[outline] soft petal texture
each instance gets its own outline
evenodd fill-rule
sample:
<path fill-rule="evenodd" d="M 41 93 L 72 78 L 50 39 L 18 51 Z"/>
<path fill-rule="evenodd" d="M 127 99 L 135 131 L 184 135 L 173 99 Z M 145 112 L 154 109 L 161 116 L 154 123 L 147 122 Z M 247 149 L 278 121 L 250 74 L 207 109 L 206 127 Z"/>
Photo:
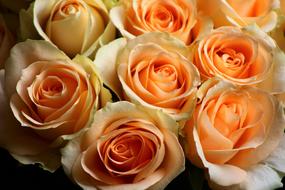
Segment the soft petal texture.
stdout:
<path fill-rule="evenodd" d="M 23 163 L 30 163 L 39 162 L 45 164 L 57 158 L 57 164 L 59 157 L 48 157 L 50 149 L 58 154 L 58 148 L 62 146 L 64 141 L 74 137 L 85 127 L 89 126 L 92 121 L 94 112 L 111 99 L 111 95 L 103 86 L 103 84 L 93 65 L 91 60 L 84 56 L 78 55 L 72 61 L 62 52 L 48 42 L 37 40 L 29 40 L 25 42 L 19 43 L 12 49 L 5 68 L 5 84 L 4 86 L 13 114 L 10 112 L 10 108 L 5 108 L 10 115 L 5 118 L 1 118 L 7 123 L 3 129 L 5 131 L 5 138 L 1 139 L 4 145 L 13 155 L 16 158 Z M 18 135 L 22 137 L 18 139 L 30 138 L 27 143 L 34 141 L 39 142 L 43 141 L 44 143 L 36 143 L 29 149 L 21 148 L 23 143 L 15 141 L 9 142 Z M 31 151 L 38 145 L 41 147 L 39 151 Z M 18 130 L 14 132 L 13 126 Z M 80 113 L 80 117 L 78 119 L 78 113 Z M 16 122 L 16 118 L 20 123 Z"/>
<path fill-rule="evenodd" d="M 105 84 L 115 92 L 119 98 L 122 94 L 121 85 L 117 75 L 116 66 L 116 61 L 118 56 L 120 52 L 125 46 L 127 42 L 125 38 L 121 38 L 115 40 L 104 46 L 99 49 L 96 55 L 95 60 L 94 62 L 97 67 L 99 72 L 102 77 Z M 110 52 L 113 52 L 111 56 L 110 57 Z"/>
<path fill-rule="evenodd" d="M 130 100 L 132 102 L 141 104 L 156 109 L 161 109 L 172 116 L 177 120 L 185 119 L 190 115 L 195 104 L 195 92 L 200 82 L 199 74 L 197 68 L 190 62 L 186 58 L 188 50 L 182 42 L 164 33 L 147 33 L 129 41 L 125 44 L 124 39 L 119 39 L 111 43 L 99 50 L 94 62 L 107 85 L 122 99 Z M 116 52 L 112 56 L 105 58 L 107 53 L 112 50 Z"/>
<path fill-rule="evenodd" d="M 209 179 L 214 189 L 219 189 L 219 185 L 224 187 L 220 189 L 230 189 L 234 187 L 238 189 L 258 189 L 263 186 L 267 188 L 272 189 L 280 185 L 280 178 L 274 170 L 267 166 L 258 167 L 258 164 L 265 162 L 268 157 L 273 156 L 272 166 L 279 166 L 283 159 L 275 156 L 279 149 L 278 144 L 282 145 L 282 139 L 284 135 L 285 122 L 282 107 L 273 96 L 256 88 L 246 87 L 237 87 L 231 84 L 214 79 L 204 82 L 197 93 L 200 100 L 192 119 L 188 121 L 184 128 L 187 144 L 185 145 L 187 157 L 197 166 L 207 168 L 209 173 Z M 262 182 L 261 180 L 265 173 L 272 175 L 272 180 Z"/>
<path fill-rule="evenodd" d="M 96 112 L 93 124 L 81 137 L 70 142 L 62 151 L 63 153 L 62 162 L 66 172 L 84 189 L 162 189 L 184 169 L 184 159 L 183 152 L 176 136 L 178 132 L 177 124 L 168 116 L 159 111 L 152 110 L 141 106 L 136 106 L 127 102 L 116 102 L 118 103 L 109 104 L 103 109 Z M 139 138 L 143 143 L 141 148 L 132 149 L 140 145 Z M 117 167 L 115 167 L 109 163 L 114 163 Z M 125 149 L 127 145 L 131 149 Z M 133 143 L 127 144 L 128 140 Z M 105 144 L 110 141 L 112 144 Z M 119 176 L 116 172 L 122 173 Z M 131 153 L 129 150 L 136 151 Z M 118 169 L 123 166 L 125 168 Z M 135 157 L 130 156 L 134 154 Z"/>
<path fill-rule="evenodd" d="M 265 33 L 256 27 L 252 26 L 241 29 L 234 27 L 221 27 L 202 37 L 190 47 L 190 58 L 199 70 L 201 75 L 204 80 L 215 76 L 230 82 L 241 85 L 258 85 L 264 90 L 275 93 L 279 92 L 283 92 L 283 70 L 279 69 L 283 67 L 284 59 L 281 54 L 276 48 L 275 42 Z"/>
<path fill-rule="evenodd" d="M 108 12 L 104 4 L 101 0 L 81 0 L 77 1 L 69 0 L 53 0 L 49 1 L 41 0 L 36 0 L 34 7 L 34 24 L 38 32 L 42 38 L 53 43 L 67 54 L 72 57 L 79 53 L 93 58 L 97 49 L 101 45 L 107 43 L 115 38 L 115 29 L 111 22 L 108 19 Z"/>
<path fill-rule="evenodd" d="M 26 128 L 21 128 L 18 122 L 14 119 L 13 114 L 10 108 L 8 103 L 8 99 L 6 96 L 4 88 L 4 70 L 0 70 L 0 102 L 1 106 L 0 111 L 0 119 L 1 123 L 0 128 L 0 146 L 8 150 L 13 157 L 18 160 L 22 163 L 30 164 L 37 163 L 41 163 L 45 169 L 50 171 L 54 171 L 61 166 L 60 159 L 60 154 L 58 150 L 48 146 L 50 145 L 43 139 L 38 138 L 37 134 L 30 130 Z"/>
<path fill-rule="evenodd" d="M 268 32 L 272 30 L 276 26 L 277 22 L 277 13 L 273 10 L 279 7 L 279 0 L 250 0 L 246 1 L 238 0 L 214 0 L 210 1 L 202 0 L 198 0 L 198 11 L 201 11 L 204 15 L 208 15 L 212 18 L 215 24 L 215 27 L 225 26 L 232 25 L 236 26 L 243 27 L 256 23 L 263 31 Z"/>
<path fill-rule="evenodd" d="M 5 22 L 1 14 L 0 16 L 0 69 L 4 68 L 4 64 L 9 55 L 10 51 L 10 50 L 15 43 L 15 40 L 11 33 L 7 27 Z"/>
<path fill-rule="evenodd" d="M 249 189 L 264 190 L 281 188 L 283 185 L 281 181 L 282 179 L 279 175 L 278 173 L 268 166 L 264 165 L 258 165 L 248 171 L 246 180 L 240 185 L 241 189 Z"/>
<path fill-rule="evenodd" d="M 148 32 L 152 32 L 157 31 L 170 33 L 172 35 L 183 41 L 184 43 L 189 44 L 192 42 L 192 36 L 191 32 L 196 22 L 197 13 L 196 9 L 196 5 L 195 1 L 191 0 L 176 0 L 172 1 L 156 0 L 158 1 L 150 0 L 141 0 L 137 1 L 131 0 L 133 1 L 122 1 L 122 5 L 112 8 L 110 12 L 110 17 L 115 26 L 117 27 L 123 36 L 131 39 L 137 36 Z"/>
<path fill-rule="evenodd" d="M 264 163 L 272 168 L 273 168 L 278 171 L 283 173 L 284 176 L 285 172 L 285 164 L 284 166 L 285 160 L 285 153 L 284 155 L 285 147 L 285 136 L 283 135 L 282 139 L 278 146 L 274 151 L 264 162 Z"/>

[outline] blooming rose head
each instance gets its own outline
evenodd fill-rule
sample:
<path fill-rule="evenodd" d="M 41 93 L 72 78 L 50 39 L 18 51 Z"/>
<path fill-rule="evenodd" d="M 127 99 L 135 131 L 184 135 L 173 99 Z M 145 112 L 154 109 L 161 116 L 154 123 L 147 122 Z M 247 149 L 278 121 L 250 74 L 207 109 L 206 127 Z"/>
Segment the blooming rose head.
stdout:
<path fill-rule="evenodd" d="M 191 0 L 175 0 L 171 1 L 159 0 L 141 0 L 137 1 L 133 0 L 123 0 L 121 5 L 110 10 L 110 15 L 111 19 L 115 26 L 119 29 L 123 36 L 129 38 L 133 38 L 144 33 L 157 31 L 170 33 L 172 35 L 183 41 L 184 43 L 189 44 L 192 40 L 191 35 L 191 31 L 194 26 L 196 22 L 196 18 L 197 14 L 195 1 Z"/>
<path fill-rule="evenodd" d="M 62 151 L 63 154 L 62 161 L 65 171 L 84 189 L 134 189 L 162 189 L 184 169 L 184 156 L 183 151 L 176 136 L 178 131 L 176 122 L 168 116 L 157 110 L 157 111 L 140 106 L 137 106 L 128 102 L 121 101 L 113 104 L 109 104 L 104 108 L 96 112 L 93 124 L 80 138 L 70 142 Z"/>
<path fill-rule="evenodd" d="M 16 126 L 18 130 L 27 131 L 32 135 L 31 140 L 45 141 L 48 145 L 53 143 L 53 147 L 57 147 L 61 145 L 62 140 L 66 139 L 88 125 L 92 121 L 93 111 L 101 107 L 110 96 L 107 91 L 103 88 L 103 83 L 96 73 L 91 61 L 87 58 L 83 56 L 77 56 L 72 60 L 49 43 L 44 41 L 27 41 L 22 43 L 18 43 L 11 51 L 11 55 L 8 59 L 5 66 L 5 87 L 8 98 L 10 98 L 10 106 L 15 117 L 23 128 Z M 21 144 L 15 144 L 9 141 L 14 141 L 14 138 L 1 138 L 1 141 L 8 145 L 8 150 L 10 149 L 9 143 L 13 146 L 25 146 Z M 11 123 L 3 119 L 4 127 L 10 134 L 10 130 L 14 130 Z M 22 149 L 20 153 L 16 151 L 14 154 L 21 154 L 26 155 Z M 39 154 L 33 151 L 31 154 Z M 16 135 L 11 132 L 11 136 Z M 31 150 L 34 145 L 30 145 Z"/>
<path fill-rule="evenodd" d="M 228 25 L 233 25 L 243 27 L 255 23 L 259 25 L 263 31 L 267 32 L 271 30 L 276 26 L 277 22 L 277 13 L 273 10 L 279 7 L 279 0 L 246 0 L 248 1 L 240 0 L 213 0 L 209 1 L 205 0 L 198 0 L 198 11 L 201 11 L 204 15 L 208 15 L 212 18 L 214 22 L 216 27 Z"/>
<path fill-rule="evenodd" d="M 259 83 L 267 77 L 272 67 L 273 61 L 273 48 L 272 41 L 269 37 L 262 33 L 257 33 L 257 31 L 244 29 L 242 30 L 235 27 L 220 27 L 209 34 L 203 37 L 193 45 L 192 54 L 193 63 L 197 66 L 203 79 L 207 79 L 215 76 L 237 84 L 247 85 Z"/>
<path fill-rule="evenodd" d="M 93 57 L 96 50 L 100 44 L 104 44 L 114 39 L 115 35 L 115 30 L 108 18 L 108 12 L 104 4 L 101 0 L 52 0 L 48 1 L 44 0 L 36 0 L 34 7 L 34 24 L 38 32 L 44 39 L 53 43 L 60 49 L 73 58 L 77 54 L 83 54 L 87 56 Z"/>
<path fill-rule="evenodd" d="M 208 169 L 210 181 L 220 186 L 226 186 L 237 185 L 238 189 L 260 189 L 255 185 L 260 185 L 260 187 L 269 187 L 265 189 L 275 189 L 271 186 L 265 186 L 266 183 L 276 183 L 276 177 L 280 187 L 280 179 L 276 172 L 266 165 L 257 165 L 261 163 L 265 163 L 265 159 L 275 150 L 284 135 L 285 120 L 283 114 L 283 109 L 273 96 L 256 88 L 248 87 L 237 87 L 229 83 L 211 79 L 202 84 L 198 91 L 197 95 L 200 101 L 195 110 L 192 118 L 186 124 L 183 130 L 185 134 L 186 144 L 185 148 L 187 157 L 196 165 Z M 264 181 L 264 169 L 271 181 Z"/>
<path fill-rule="evenodd" d="M 4 20 L 2 16 L 0 14 L 0 69 L 3 68 L 4 68 L 4 63 L 8 56 L 9 56 L 10 50 L 15 43 L 14 37 L 12 35 L 6 25 Z"/>
<path fill-rule="evenodd" d="M 160 109 L 169 114 L 178 120 L 187 118 L 192 109 L 195 102 L 195 93 L 200 81 L 198 71 L 194 65 L 185 58 L 188 51 L 182 42 L 171 37 L 167 34 L 159 33 L 148 33 L 131 40 L 126 43 L 124 39 L 120 39 L 111 43 L 98 51 L 96 58 L 94 62 L 100 71 L 105 83 L 119 95 L 124 99 L 150 107 Z M 106 58 L 110 51 L 116 52 L 112 57 Z M 108 64 L 108 70 L 106 67 Z"/>

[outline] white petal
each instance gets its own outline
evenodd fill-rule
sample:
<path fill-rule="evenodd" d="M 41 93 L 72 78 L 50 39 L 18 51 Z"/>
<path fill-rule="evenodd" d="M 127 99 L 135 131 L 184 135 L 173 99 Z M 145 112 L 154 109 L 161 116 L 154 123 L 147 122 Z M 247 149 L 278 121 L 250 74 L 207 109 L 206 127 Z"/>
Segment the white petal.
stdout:
<path fill-rule="evenodd" d="M 281 179 L 282 179 L 278 174 L 278 173 L 268 166 L 260 164 L 250 169 L 247 173 L 247 177 L 246 179 L 240 186 L 241 189 L 252 190 L 264 190 L 275 189 L 283 186 L 282 182 L 281 184 Z"/>

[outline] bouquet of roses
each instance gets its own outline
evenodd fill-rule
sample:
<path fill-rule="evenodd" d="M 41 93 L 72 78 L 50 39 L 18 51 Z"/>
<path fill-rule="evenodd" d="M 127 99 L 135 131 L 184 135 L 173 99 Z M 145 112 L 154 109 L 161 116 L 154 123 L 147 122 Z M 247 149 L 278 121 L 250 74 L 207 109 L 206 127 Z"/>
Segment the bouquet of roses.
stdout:
<path fill-rule="evenodd" d="M 8 150 L 11 155 L 22 164 L 38 164 L 46 170 L 53 172 L 62 167 L 69 179 L 84 189 L 163 189 L 182 172 L 186 169 L 193 176 L 200 170 L 212 189 L 231 189 L 266 190 L 282 187 L 282 178 L 285 174 L 285 139 L 284 135 L 285 123 L 285 0 L 127 0 L 1 0 L 0 37 L 0 146 Z"/>

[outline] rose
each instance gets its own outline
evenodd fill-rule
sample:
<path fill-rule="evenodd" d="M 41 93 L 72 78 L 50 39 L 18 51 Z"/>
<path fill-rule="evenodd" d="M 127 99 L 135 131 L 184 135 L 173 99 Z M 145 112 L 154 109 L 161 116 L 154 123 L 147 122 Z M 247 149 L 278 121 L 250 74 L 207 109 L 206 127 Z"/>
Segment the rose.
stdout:
<path fill-rule="evenodd" d="M 192 63 L 185 58 L 188 53 L 188 49 L 178 40 L 169 36 L 168 34 L 156 33 L 147 33 L 127 42 L 127 45 L 124 39 L 120 39 L 113 42 L 108 45 L 103 47 L 98 51 L 94 62 L 102 76 L 105 84 L 118 94 L 121 98 L 150 107 L 162 110 L 178 120 L 185 118 L 190 114 L 195 103 L 195 93 L 200 81 L 198 71 Z M 109 53 L 111 51 L 115 53 L 111 57 Z"/>
<path fill-rule="evenodd" d="M 0 69 L 4 67 L 4 63 L 7 58 L 9 54 L 10 49 L 11 49 L 15 42 L 14 43 L 14 38 L 7 27 L 5 22 L 1 15 L 0 16 Z"/>
<path fill-rule="evenodd" d="M 275 49 L 275 43 L 271 38 L 257 28 L 251 27 L 240 29 L 236 27 L 220 27 L 196 41 L 193 45 L 191 49 L 192 52 L 190 58 L 199 70 L 201 75 L 204 80 L 215 76 L 239 85 L 258 85 L 262 88 L 272 92 L 284 92 L 282 76 L 278 74 L 278 72 L 283 73 L 284 69 L 282 69 L 284 57 L 276 47 Z"/>
<path fill-rule="evenodd" d="M 10 99 L 10 104 L 13 114 L 22 127 L 17 126 L 20 125 L 15 122 L 12 115 L 8 115 L 7 118 L 2 118 L 0 123 L 3 123 L 2 130 L 8 131 L 0 136 L 0 141 L 6 145 L 8 150 L 13 149 L 13 155 L 16 155 L 19 161 L 26 163 L 43 162 L 48 165 L 45 161 L 58 162 L 58 156 L 55 161 L 52 159 L 47 159 L 50 155 L 47 153 L 50 148 L 53 152 L 62 145 L 62 141 L 70 138 L 85 127 L 87 127 L 92 120 L 93 112 L 103 106 L 110 96 L 108 92 L 103 88 L 103 84 L 92 64 L 92 61 L 85 57 L 78 55 L 72 60 L 49 43 L 44 41 L 30 41 L 19 43 L 11 50 L 11 54 L 6 63 L 5 72 L 5 88 L 8 100 Z M 14 143 L 14 138 L 18 138 L 17 135 L 26 136 L 29 142 Z M 60 165 L 56 162 L 51 168 L 47 168 L 53 170 Z M 37 147 L 37 143 L 30 144 L 31 141 L 41 142 L 41 147 Z M 29 149 L 27 154 L 25 148 L 26 143 Z M 80 112 L 80 117 L 77 116 Z M 13 130 L 17 131 L 15 134 Z"/>
<path fill-rule="evenodd" d="M 62 162 L 65 172 L 69 175 L 84 189 L 149 189 L 162 189 L 184 169 L 184 156 L 183 151 L 176 136 L 178 133 L 178 128 L 176 122 L 168 116 L 160 111 L 149 109 L 142 106 L 137 106 L 128 102 L 120 101 L 120 102 L 109 104 L 104 108 L 96 112 L 94 117 L 94 121 L 91 126 L 80 138 L 69 142 L 62 152 Z"/>
<path fill-rule="evenodd" d="M 34 24 L 38 32 L 44 39 L 53 43 L 71 57 L 73 57 L 77 54 L 83 54 L 87 56 L 93 57 L 98 46 L 106 43 L 114 39 L 115 35 L 115 31 L 114 27 L 108 19 L 108 12 L 104 4 L 101 0 L 53 0 L 49 1 L 43 0 L 36 0 L 34 7 Z"/>
<path fill-rule="evenodd" d="M 192 42 L 191 32 L 196 22 L 196 3 L 192 0 L 176 0 L 172 1 L 156 0 L 148 0 L 134 1 L 124 0 L 121 5 L 113 8 L 110 12 L 110 17 L 115 26 L 119 29 L 122 35 L 126 37 L 131 39 L 139 35 L 149 32 L 159 31 L 162 32 L 167 32 L 181 40 L 187 44 Z"/>
<path fill-rule="evenodd" d="M 280 177 L 273 169 L 269 167 L 271 165 L 280 169 L 284 173 L 284 162 L 283 158 L 276 156 L 275 161 L 272 157 L 269 165 L 266 160 L 274 151 L 284 136 L 285 119 L 284 121 L 283 109 L 273 96 L 256 88 L 248 87 L 238 87 L 225 82 L 212 79 L 207 81 L 199 88 L 198 97 L 200 101 L 195 110 L 193 117 L 188 121 L 183 129 L 186 141 L 185 151 L 188 158 L 197 166 L 208 168 L 210 182 L 220 186 L 229 186 L 228 189 L 261 189 L 257 187 L 262 187 L 266 189 L 273 189 L 282 185 Z M 271 180 L 263 180 L 266 178 Z"/>
<path fill-rule="evenodd" d="M 209 16 L 213 19 L 216 27 L 228 25 L 233 25 L 243 27 L 256 23 L 261 27 L 263 31 L 268 32 L 272 30 L 276 26 L 277 20 L 277 13 L 273 10 L 279 7 L 279 0 L 250 0 L 246 1 L 240 0 L 214 0 L 210 1 L 202 0 L 198 0 L 198 10 Z"/>

